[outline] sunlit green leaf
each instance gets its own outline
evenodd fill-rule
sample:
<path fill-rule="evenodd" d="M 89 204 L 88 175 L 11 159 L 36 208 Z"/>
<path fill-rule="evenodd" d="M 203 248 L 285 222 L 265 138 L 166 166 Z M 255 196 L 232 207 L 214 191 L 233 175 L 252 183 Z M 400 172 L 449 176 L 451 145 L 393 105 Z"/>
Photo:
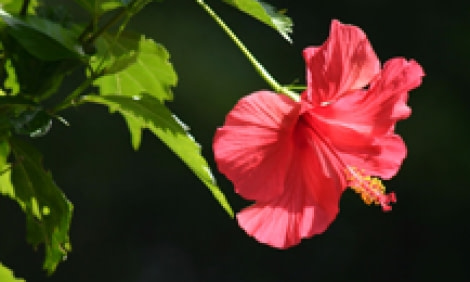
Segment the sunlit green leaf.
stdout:
<path fill-rule="evenodd" d="M 110 75 L 123 70 L 136 61 L 137 55 L 137 51 L 139 48 L 140 35 L 132 33 L 121 34 L 118 38 L 116 34 L 105 33 L 96 40 L 96 53 L 91 58 L 89 62 L 94 73 L 102 73 L 108 75 Z"/>
<path fill-rule="evenodd" d="M 14 95 L 18 94 L 20 90 L 20 86 L 18 82 L 15 70 L 12 64 L 11 60 L 6 60 L 5 64 L 4 65 L 6 76 L 6 78 L 4 82 L 4 88 L 9 90 L 10 94 L 10 95 Z"/>
<path fill-rule="evenodd" d="M 197 176 L 210 190 L 216 199 L 229 214 L 233 217 L 233 212 L 229 204 L 224 195 L 216 184 L 215 180 L 207 163 L 201 153 L 201 149 L 199 145 L 189 133 L 187 127 L 167 109 L 162 102 L 147 94 L 143 94 L 135 98 L 117 95 L 99 96 L 84 96 L 84 101 L 102 104 L 109 107 L 112 112 L 116 111 L 123 115 L 131 129 L 131 133 L 138 132 L 139 135 L 142 129 L 148 129 L 167 145 Z"/>
<path fill-rule="evenodd" d="M 0 0 L 0 6 L 6 11 L 11 14 L 16 15 L 21 11 L 24 1 L 16 0 Z M 28 7 L 27 14 L 34 14 L 35 10 L 38 6 L 38 1 L 36 0 L 30 0 Z"/>
<path fill-rule="evenodd" d="M 293 23 L 289 17 L 284 14 L 284 11 L 278 11 L 272 6 L 264 2 L 256 0 L 223 0 L 227 3 L 230 4 L 260 21 L 271 27 L 275 29 L 288 41 L 292 44 L 292 41 L 289 35 L 292 31 Z"/>
<path fill-rule="evenodd" d="M 124 115 L 124 118 L 127 124 L 128 128 L 130 132 L 131 139 L 131 143 L 134 150 L 138 150 L 139 146 L 140 147 L 142 135 L 142 128 L 141 124 L 139 120 L 127 118 Z"/>
<path fill-rule="evenodd" d="M 16 278 L 15 277 L 12 271 L 5 266 L 1 263 L 0 264 L 0 281 L 3 282 L 24 282 L 27 280 Z"/>
<path fill-rule="evenodd" d="M 71 249 L 68 235 L 72 213 L 73 206 L 54 182 L 50 174 L 43 169 L 41 162 L 42 157 L 39 152 L 23 141 L 17 140 L 11 140 L 10 145 L 5 141 L 0 143 L 0 163 L 3 172 L 0 176 L 0 193 L 9 196 L 19 204 L 25 213 L 26 217 L 27 241 L 35 247 L 43 243 L 45 247 L 45 258 L 43 266 L 48 273 L 52 273 L 60 262 L 65 259 L 67 254 Z M 6 162 L 6 156 L 9 156 L 10 148 L 14 157 L 14 161 L 11 165 Z"/>
<path fill-rule="evenodd" d="M 1 194 L 9 196 L 13 198 L 15 197 L 15 194 L 14 189 L 11 183 L 11 166 L 8 162 L 8 157 L 10 154 L 10 147 L 7 141 L 3 139 L 0 143 L 0 192 Z"/>
<path fill-rule="evenodd" d="M 18 18 L 11 15 L 4 10 L 0 8 L 0 17 L 9 27 L 8 33 L 17 41 L 30 53 L 40 59 L 44 60 L 77 59 L 81 58 L 84 54 L 82 48 L 78 43 L 77 39 L 79 35 L 75 29 L 67 29 L 56 23 L 36 16 L 29 16 Z"/>
<path fill-rule="evenodd" d="M 101 95 L 116 95 L 135 96 L 145 92 L 155 97 L 160 100 L 171 100 L 173 96 L 171 89 L 177 82 L 177 76 L 172 65 L 169 61 L 169 54 L 165 48 L 161 45 L 156 43 L 151 39 L 143 37 L 120 37 L 117 41 L 110 35 L 103 37 L 98 46 L 99 48 L 98 54 L 93 60 L 93 66 L 98 73 L 100 69 L 104 69 L 105 75 L 95 80 L 94 85 L 98 87 Z"/>

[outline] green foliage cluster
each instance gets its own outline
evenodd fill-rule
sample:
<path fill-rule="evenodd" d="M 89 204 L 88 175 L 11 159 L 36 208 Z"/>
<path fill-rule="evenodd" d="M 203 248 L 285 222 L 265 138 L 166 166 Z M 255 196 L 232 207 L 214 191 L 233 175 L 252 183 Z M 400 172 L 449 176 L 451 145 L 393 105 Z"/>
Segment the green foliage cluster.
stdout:
<path fill-rule="evenodd" d="M 200 152 L 200 147 L 189 133 L 186 125 L 182 122 L 164 104 L 173 99 L 172 89 L 177 83 L 177 75 L 171 63 L 168 51 L 160 44 L 142 34 L 127 31 L 126 26 L 130 19 L 152 0 L 74 0 L 88 15 L 89 21 L 85 23 L 76 22 L 67 17 L 61 9 L 47 5 L 39 0 L 0 0 L 0 193 L 16 201 L 24 212 L 26 217 L 27 241 L 34 247 L 44 244 L 45 256 L 43 267 L 50 275 L 71 250 L 69 231 L 74 206 L 55 183 L 50 172 L 43 167 L 41 153 L 31 145 L 28 139 L 44 136 L 52 129 L 53 120 L 68 124 L 59 114 L 65 109 L 87 103 L 99 104 L 108 108 L 110 112 L 122 115 L 129 129 L 133 148 L 137 150 L 140 146 L 142 131 L 147 128 L 178 156 L 210 190 L 215 198 L 229 215 L 233 217 L 233 211 L 217 184 L 206 161 Z M 287 39 L 292 26 L 291 20 L 281 13 L 277 13 L 273 7 L 255 0 L 226 2 L 277 30 Z M 60 86 L 67 77 L 78 72 L 84 73 L 86 78 L 76 89 L 67 95 L 60 93 Z M 0 281 L 25 281 L 15 278 L 10 270 L 0 263 Z"/>

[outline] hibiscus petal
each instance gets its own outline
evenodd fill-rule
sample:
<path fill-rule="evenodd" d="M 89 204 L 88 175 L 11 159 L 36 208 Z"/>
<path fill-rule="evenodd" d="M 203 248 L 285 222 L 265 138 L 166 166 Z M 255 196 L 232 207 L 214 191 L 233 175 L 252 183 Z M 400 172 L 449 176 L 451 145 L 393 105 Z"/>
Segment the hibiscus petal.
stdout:
<path fill-rule="evenodd" d="M 383 179 L 389 179 L 396 175 L 407 153 L 406 145 L 405 144 L 400 136 L 395 134 L 390 134 L 377 139 L 376 139 L 374 145 L 368 146 L 371 148 L 375 147 L 379 151 L 375 154 L 355 154 L 340 152 L 340 154 L 344 162 L 354 167 L 361 168 L 364 172 L 365 175 L 379 176 Z"/>
<path fill-rule="evenodd" d="M 331 25 L 329 38 L 322 46 L 306 48 L 303 53 L 307 66 L 307 87 L 306 94 L 308 100 L 317 105 L 334 101 L 348 91 L 360 89 L 366 86 L 380 70 L 380 63 L 365 34 L 361 29 L 355 26 L 342 24 L 338 20 L 333 20 Z"/>
<path fill-rule="evenodd" d="M 363 135 L 368 135 L 374 137 L 392 132 L 397 121 L 406 118 L 410 115 L 411 111 L 407 105 L 408 96 L 408 92 L 420 85 L 424 73 L 420 65 L 413 60 L 409 61 L 402 58 L 395 58 L 386 62 L 382 71 L 372 83 L 370 89 L 351 92 L 334 103 L 324 107 L 318 107 L 313 110 L 318 118 L 324 120 L 329 126 L 324 128 L 330 130 L 326 134 L 335 140 L 334 132 L 338 130 L 335 126 L 351 129 Z M 338 138 L 344 140 L 344 136 Z"/>
<path fill-rule="evenodd" d="M 236 192 L 249 200 L 269 200 L 283 193 L 286 172 L 291 160 L 293 147 L 291 137 L 298 115 L 300 105 L 287 97 L 266 91 L 259 91 L 241 99 L 227 116 L 223 127 L 217 130 L 214 138 L 213 149 L 216 162 L 220 171 L 224 174 L 233 182 Z"/>
<path fill-rule="evenodd" d="M 332 144 L 335 149 L 342 151 L 350 151 L 357 152 L 366 145 L 370 144 L 374 141 L 373 128 L 373 122 L 368 120 L 364 121 L 360 119 L 361 122 L 355 122 L 354 118 L 358 113 L 358 111 L 353 110 L 353 103 L 349 104 L 345 102 L 343 97 L 338 102 L 326 107 L 318 107 L 313 109 L 302 117 L 314 126 L 317 132 Z M 361 153 L 373 154 L 377 153 L 377 149 L 368 149 L 365 151 L 361 151 Z"/>
<path fill-rule="evenodd" d="M 292 161 L 292 165 L 289 169 L 283 194 L 276 198 L 266 202 L 258 202 L 251 206 L 246 208 L 237 214 L 238 223 L 247 233 L 258 241 L 277 248 L 285 249 L 299 243 L 302 239 L 324 232 L 337 215 L 340 195 L 342 190 L 338 175 L 329 175 L 328 171 L 333 171 L 331 159 L 326 158 L 318 153 L 323 150 L 321 143 L 316 142 L 312 143 L 297 144 Z M 330 167 L 325 170 L 325 166 Z"/>
<path fill-rule="evenodd" d="M 369 90 L 362 90 L 351 92 L 332 104 L 322 107 L 318 107 L 312 110 L 311 119 L 315 127 L 338 151 L 347 165 L 363 169 L 369 174 L 389 178 L 396 174 L 406 154 L 406 148 L 401 138 L 393 133 L 397 121 L 408 117 L 411 111 L 406 104 L 408 97 L 408 91 L 418 86 L 424 73 L 421 67 L 414 60 L 408 61 L 402 58 L 395 58 L 386 63 L 382 72 L 373 81 Z"/>
<path fill-rule="evenodd" d="M 422 78 L 425 74 L 421 66 L 416 61 L 412 60 L 409 61 L 404 58 L 399 57 L 391 59 L 385 63 L 382 71 L 371 84 L 370 89 L 367 94 L 365 103 L 370 104 L 370 107 L 375 107 L 382 111 L 383 113 L 386 108 L 386 113 L 393 120 L 406 119 L 412 112 L 406 104 L 408 97 L 408 92 L 417 87 L 422 83 Z M 391 103 L 394 107 L 389 107 Z"/>
<path fill-rule="evenodd" d="M 338 209 L 337 197 L 334 201 L 335 205 L 328 209 L 318 206 L 310 194 L 300 187 L 291 188 L 276 201 L 269 203 L 257 203 L 244 209 L 237 214 L 237 219 L 240 226 L 251 236 L 260 242 L 278 248 L 283 249 L 288 248 L 297 244 L 304 238 L 308 238 L 316 234 L 319 234 L 325 231 L 336 216 Z"/>

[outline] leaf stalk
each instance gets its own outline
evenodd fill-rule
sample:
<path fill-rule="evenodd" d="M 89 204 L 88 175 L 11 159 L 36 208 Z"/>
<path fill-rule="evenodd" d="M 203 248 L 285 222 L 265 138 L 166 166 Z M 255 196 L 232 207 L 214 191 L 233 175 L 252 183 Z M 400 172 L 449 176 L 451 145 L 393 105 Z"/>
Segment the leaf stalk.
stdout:
<path fill-rule="evenodd" d="M 89 32 L 93 27 L 96 21 L 93 21 L 86 27 L 84 31 L 80 36 L 79 40 L 84 40 L 83 46 L 89 46 L 93 44 L 95 40 L 111 27 L 120 21 L 126 16 L 133 11 L 135 5 L 138 7 L 137 11 L 145 5 L 138 6 L 137 4 L 142 0 L 133 0 L 126 6 L 121 8 L 119 12 L 118 12 L 107 22 L 97 30 L 89 36 L 87 38 L 86 33 Z"/>
<path fill-rule="evenodd" d="M 299 101 L 300 99 L 299 95 L 278 83 L 268 71 L 264 67 L 252 54 L 239 38 L 235 34 L 215 12 L 202 0 L 195 0 L 214 20 L 223 30 L 241 51 L 250 62 L 255 69 L 259 74 L 272 88 L 275 92 L 286 95 L 295 101 Z"/>
<path fill-rule="evenodd" d="M 91 76 L 84 81 L 70 94 L 60 103 L 52 109 L 51 114 L 54 114 L 67 108 L 74 104 L 74 100 L 81 94 L 92 84 L 96 77 L 95 76 Z"/>

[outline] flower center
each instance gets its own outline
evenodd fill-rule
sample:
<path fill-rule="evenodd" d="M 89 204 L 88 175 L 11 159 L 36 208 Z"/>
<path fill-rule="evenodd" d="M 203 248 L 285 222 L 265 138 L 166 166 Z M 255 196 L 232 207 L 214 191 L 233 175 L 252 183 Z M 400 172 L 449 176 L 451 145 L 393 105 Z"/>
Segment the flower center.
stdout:
<path fill-rule="evenodd" d="M 392 208 L 390 204 L 396 202 L 396 198 L 395 193 L 391 192 L 392 193 L 385 194 L 385 187 L 382 183 L 380 179 L 366 175 L 365 175 L 363 170 L 360 170 L 354 167 L 348 167 L 346 170 L 346 177 L 348 182 L 348 186 L 353 189 L 356 193 L 360 194 L 364 202 L 369 205 L 373 203 L 381 206 L 383 211 L 390 211 Z"/>

